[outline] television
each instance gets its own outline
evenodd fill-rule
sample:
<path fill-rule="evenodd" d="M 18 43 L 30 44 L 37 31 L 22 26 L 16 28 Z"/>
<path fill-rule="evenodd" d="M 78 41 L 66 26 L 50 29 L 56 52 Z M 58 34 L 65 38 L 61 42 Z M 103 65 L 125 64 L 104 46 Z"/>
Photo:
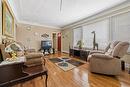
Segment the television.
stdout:
<path fill-rule="evenodd" d="M 41 41 L 41 49 L 48 49 L 52 48 L 52 45 L 51 40 L 43 40 L 45 41 Z"/>

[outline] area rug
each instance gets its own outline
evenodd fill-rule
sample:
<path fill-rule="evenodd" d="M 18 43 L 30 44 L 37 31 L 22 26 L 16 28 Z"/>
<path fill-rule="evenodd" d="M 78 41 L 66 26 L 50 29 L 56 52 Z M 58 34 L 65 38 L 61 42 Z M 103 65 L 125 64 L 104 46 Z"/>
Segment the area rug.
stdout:
<path fill-rule="evenodd" d="M 52 58 L 48 60 L 52 61 L 50 62 L 56 63 L 61 62 L 63 61 L 59 58 Z"/>
<path fill-rule="evenodd" d="M 65 71 L 71 70 L 72 69 L 76 67 L 78 67 L 84 64 L 84 63 L 77 60 L 76 60 L 69 58 L 50 58 L 49 60 L 55 64 L 60 68 Z M 65 60 L 64 61 L 64 59 L 65 59 Z"/>

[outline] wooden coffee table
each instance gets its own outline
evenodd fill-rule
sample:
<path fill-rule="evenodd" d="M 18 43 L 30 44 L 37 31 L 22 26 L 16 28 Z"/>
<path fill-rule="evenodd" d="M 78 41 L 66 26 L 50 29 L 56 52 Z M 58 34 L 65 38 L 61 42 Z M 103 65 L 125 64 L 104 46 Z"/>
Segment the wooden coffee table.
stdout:
<path fill-rule="evenodd" d="M 22 62 L 18 63 L 14 63 L 12 64 L 2 65 L 0 67 L 0 87 L 7 87 L 15 85 L 19 83 L 22 83 L 33 79 L 40 76 L 42 77 L 44 74 L 46 77 L 45 82 L 45 86 L 47 87 L 47 84 L 48 72 L 45 66 L 41 65 L 32 67 L 23 67 L 24 63 Z"/>
<path fill-rule="evenodd" d="M 33 79 L 34 78 L 41 76 L 41 78 L 44 74 L 46 76 L 45 81 L 45 87 L 47 87 L 47 83 L 48 75 L 48 71 L 45 66 L 39 65 L 38 66 L 28 67 L 24 67 L 23 70 L 25 74 L 26 72 L 29 76 L 29 77 Z M 29 78 L 28 77 L 28 79 L 29 79 Z"/>

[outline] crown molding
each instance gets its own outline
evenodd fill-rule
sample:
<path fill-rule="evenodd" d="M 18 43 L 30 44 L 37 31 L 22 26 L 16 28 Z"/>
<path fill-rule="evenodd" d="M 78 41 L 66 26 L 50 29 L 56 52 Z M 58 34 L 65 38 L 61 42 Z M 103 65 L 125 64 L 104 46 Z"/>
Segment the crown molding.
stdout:
<path fill-rule="evenodd" d="M 49 28 L 56 29 L 60 30 L 62 28 L 53 26 L 48 25 L 44 25 L 36 23 L 25 21 L 20 21 L 19 19 L 18 24 L 26 24 L 31 25 L 44 27 Z"/>
<path fill-rule="evenodd" d="M 63 30 L 66 29 L 74 28 L 88 24 L 90 22 L 97 20 L 99 20 L 112 17 L 113 16 L 118 15 L 123 13 L 128 12 L 130 11 L 130 1 L 128 0 L 122 3 L 112 7 L 108 9 L 102 11 L 98 13 L 92 15 L 83 19 L 78 21 L 65 26 L 61 27 Z"/>

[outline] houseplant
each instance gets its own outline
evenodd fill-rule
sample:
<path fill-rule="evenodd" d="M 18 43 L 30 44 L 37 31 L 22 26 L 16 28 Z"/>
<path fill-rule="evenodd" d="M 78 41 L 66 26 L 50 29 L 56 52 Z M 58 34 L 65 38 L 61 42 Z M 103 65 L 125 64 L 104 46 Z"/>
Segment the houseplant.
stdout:
<path fill-rule="evenodd" d="M 77 46 L 80 48 L 78 49 L 82 49 L 83 44 L 82 40 L 79 40 L 77 43 Z"/>

